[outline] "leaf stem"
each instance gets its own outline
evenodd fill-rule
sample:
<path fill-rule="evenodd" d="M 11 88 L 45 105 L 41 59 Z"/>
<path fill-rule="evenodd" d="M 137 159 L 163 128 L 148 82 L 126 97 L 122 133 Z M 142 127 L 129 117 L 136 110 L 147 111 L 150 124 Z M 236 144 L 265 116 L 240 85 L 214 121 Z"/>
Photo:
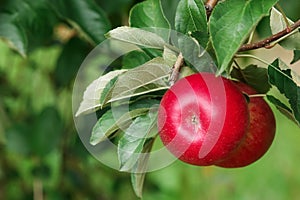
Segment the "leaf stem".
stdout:
<path fill-rule="evenodd" d="M 238 51 L 241 52 L 256 49 L 264 47 L 266 48 L 270 47 L 270 44 L 275 41 L 287 35 L 298 28 L 299 26 L 300 28 L 300 20 L 297 21 L 289 27 L 277 33 L 266 38 L 265 39 L 255 43 L 249 44 L 245 44 L 240 47 Z"/>
<path fill-rule="evenodd" d="M 259 61 L 267 65 L 268 67 L 269 63 L 268 62 L 260 58 L 250 54 L 236 54 L 235 57 L 238 58 L 251 58 Z"/>
<path fill-rule="evenodd" d="M 235 57 L 238 58 L 251 58 L 259 61 L 265 64 L 269 67 L 271 67 L 275 70 L 280 73 L 287 78 L 291 80 L 292 80 L 291 77 L 290 77 L 286 74 L 284 73 L 279 69 L 273 65 L 262 59 L 250 54 L 236 54 Z"/>

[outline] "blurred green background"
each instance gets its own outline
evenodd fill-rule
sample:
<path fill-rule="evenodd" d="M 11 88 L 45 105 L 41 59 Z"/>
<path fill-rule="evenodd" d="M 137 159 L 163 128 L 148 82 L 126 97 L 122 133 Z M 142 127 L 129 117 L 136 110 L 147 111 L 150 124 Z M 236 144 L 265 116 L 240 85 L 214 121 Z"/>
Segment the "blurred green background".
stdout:
<path fill-rule="evenodd" d="M 49 37 L 50 42 L 41 44 L 31 50 L 26 59 L 10 49 L 5 41 L 0 41 L 0 199 L 58 199 L 97 199 L 102 200 L 137 199 L 131 187 L 129 174 L 116 171 L 105 166 L 91 156 L 84 147 L 78 136 L 73 122 L 72 107 L 72 92 L 73 82 L 80 64 L 93 47 L 79 36 L 66 24 L 60 22 L 54 25 L 53 33 Z M 275 141 L 265 156 L 257 162 L 247 167 L 239 169 L 225 169 L 214 167 L 197 167 L 188 165 L 178 161 L 164 169 L 147 174 L 144 189 L 144 200 L 151 200 L 160 199 L 164 200 L 217 199 L 249 199 L 295 200 L 300 198 L 300 175 L 299 171 L 300 147 L 300 129 L 276 111 L 277 129 Z M 131 6 L 139 1 L 129 0 L 119 0 L 111 2 L 96 0 L 97 4 L 107 13 L 113 28 L 126 24 L 128 13 Z M 295 20 L 299 18 L 300 3 L 292 0 L 281 1 L 281 4 L 288 16 Z M 171 9 L 166 9 L 168 18 L 172 18 L 172 11 L 176 6 L 176 1 L 162 0 L 164 6 Z M 268 27 L 262 23 L 259 27 L 258 35 L 263 36 L 268 33 Z"/>

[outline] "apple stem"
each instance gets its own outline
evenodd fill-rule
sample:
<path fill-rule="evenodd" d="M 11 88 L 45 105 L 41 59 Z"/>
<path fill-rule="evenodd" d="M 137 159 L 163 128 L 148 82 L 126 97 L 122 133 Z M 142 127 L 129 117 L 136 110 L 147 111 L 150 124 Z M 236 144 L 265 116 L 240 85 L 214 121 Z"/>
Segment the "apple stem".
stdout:
<path fill-rule="evenodd" d="M 178 80 L 179 74 L 179 72 L 183 64 L 184 60 L 182 53 L 180 52 L 174 65 L 172 69 L 172 71 L 169 78 L 169 82 L 170 86 L 174 85 L 174 83 Z"/>

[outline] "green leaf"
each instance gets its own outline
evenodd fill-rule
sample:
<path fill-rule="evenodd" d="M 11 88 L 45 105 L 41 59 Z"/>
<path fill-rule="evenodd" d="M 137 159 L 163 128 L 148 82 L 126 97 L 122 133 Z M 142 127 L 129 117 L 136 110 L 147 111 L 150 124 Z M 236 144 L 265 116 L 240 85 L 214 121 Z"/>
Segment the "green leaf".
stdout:
<path fill-rule="evenodd" d="M 143 115 L 149 111 L 149 109 L 155 105 L 159 104 L 160 103 L 156 100 L 148 99 L 145 99 L 138 101 L 129 106 L 129 109 L 126 107 L 127 105 L 120 106 L 116 108 L 111 109 L 105 112 L 99 119 L 93 128 L 92 133 L 90 140 L 91 145 L 95 145 L 103 141 L 113 135 L 113 133 L 120 129 L 122 130 L 127 128 L 130 124 L 132 120 L 141 115 Z"/>
<path fill-rule="evenodd" d="M 293 53 L 294 51 L 294 55 L 293 59 L 290 64 L 293 64 L 300 60 L 300 50 L 294 50 Z"/>
<path fill-rule="evenodd" d="M 274 8 L 272 8 L 270 18 L 270 25 L 272 33 L 273 34 L 275 34 L 287 28 L 287 25 L 282 14 L 276 9 Z M 293 34 L 283 40 L 279 42 L 280 45 L 285 48 L 290 50 L 297 49 L 299 50 L 300 48 L 300 34 L 299 30 L 295 30 Z M 293 24 L 294 23 L 292 20 L 288 19 L 289 25 Z"/>
<path fill-rule="evenodd" d="M 61 86 L 65 86 L 69 84 L 76 75 L 81 64 L 91 49 L 87 43 L 76 37 L 70 39 L 67 44 L 65 44 L 61 53 L 57 61 L 55 72 L 55 77 L 57 81 L 57 83 Z"/>
<path fill-rule="evenodd" d="M 86 38 L 90 42 L 93 44 L 97 44 L 101 42 L 105 39 L 104 35 L 110 28 L 110 24 L 104 11 L 92 0 L 84 0 L 86 1 L 78 0 L 63 0 L 65 1 L 57 0 L 48 1 L 56 11 L 60 17 L 66 20 Z"/>
<path fill-rule="evenodd" d="M 289 119 L 299 126 L 300 128 L 300 125 L 295 118 L 293 114 L 293 111 L 287 106 L 278 99 L 273 96 L 269 95 L 267 95 L 267 99 L 273 104 L 274 104 L 279 111 Z"/>
<path fill-rule="evenodd" d="M 163 58 L 165 61 L 169 66 L 173 66 L 175 63 L 177 59 L 178 54 L 176 52 L 165 46 L 163 53 Z"/>
<path fill-rule="evenodd" d="M 199 0 L 183 0 L 179 2 L 176 12 L 175 23 L 175 30 L 184 34 L 192 35 L 197 38 L 201 45 L 205 46 L 206 47 L 208 40 L 208 30 L 206 12 L 203 1 Z"/>
<path fill-rule="evenodd" d="M 173 30 L 175 26 L 174 24 L 176 12 L 177 7 L 180 0 L 165 0 L 161 1 L 161 2 L 163 10 L 164 13 L 171 26 L 171 27 Z"/>
<path fill-rule="evenodd" d="M 0 38 L 7 42 L 10 47 L 14 49 L 24 57 L 25 57 L 28 51 L 32 50 L 37 47 L 51 42 L 52 37 L 48 37 L 53 34 L 53 27 L 57 22 L 57 18 L 55 14 L 47 4 L 46 0 L 33 1 L 27 0 L 19 1 L 13 0 L 5 4 L 5 12 L 0 13 Z"/>
<path fill-rule="evenodd" d="M 141 155 L 138 159 L 136 164 L 133 169 L 136 173 L 131 173 L 131 180 L 132 186 L 136 195 L 140 198 L 142 198 L 142 193 L 144 181 L 146 173 L 144 172 L 148 169 L 147 168 L 150 155 L 151 154 L 147 154 L 151 151 L 155 138 L 150 138 L 149 141 L 148 139 L 144 145 L 144 148 Z"/>
<path fill-rule="evenodd" d="M 218 60 L 219 74 L 223 72 L 228 68 L 231 61 L 234 55 L 238 50 L 250 33 L 262 18 L 267 15 L 272 7 L 278 0 L 263 0 L 265 1 L 257 0 L 228 0 L 218 3 L 212 13 L 210 18 L 209 29 L 211 34 L 211 38 L 212 44 L 215 50 L 217 59 Z"/>
<path fill-rule="evenodd" d="M 157 119 L 157 108 L 155 113 L 153 109 L 145 115 L 140 116 L 133 120 L 131 124 L 125 132 L 123 136 L 119 141 L 118 146 L 118 154 L 120 165 L 120 171 L 130 171 L 136 164 L 143 151 L 146 140 L 154 136 L 152 135 L 157 134 L 157 129 L 156 125 Z"/>
<path fill-rule="evenodd" d="M 63 122 L 56 108 L 52 107 L 47 107 L 37 116 L 37 120 L 34 123 L 29 138 L 32 154 L 36 154 L 42 157 L 49 153 L 57 147 L 58 147 L 59 142 L 61 142 L 61 136 L 63 132 Z"/>
<path fill-rule="evenodd" d="M 131 69 L 143 64 L 152 59 L 151 58 L 151 57 L 146 54 L 145 52 L 136 50 L 137 51 L 132 51 L 125 55 L 122 61 L 122 69 Z"/>
<path fill-rule="evenodd" d="M 258 92 L 263 94 L 268 92 L 271 87 L 271 86 L 268 81 L 267 69 L 266 68 L 262 68 L 255 65 L 250 65 L 243 69 L 241 69 L 233 68 L 232 73 L 231 71 L 231 76 L 251 86 Z"/>
<path fill-rule="evenodd" d="M 145 47 L 157 49 L 163 49 L 166 44 L 167 46 L 167 43 L 158 35 L 149 31 L 144 30 L 139 28 L 127 27 L 128 26 L 123 26 L 112 30 L 107 33 L 105 37 L 118 40 L 132 44 L 134 44 Z"/>
<path fill-rule="evenodd" d="M 179 36 L 178 40 L 178 44 L 179 48 L 182 53 L 184 58 L 187 63 L 191 64 L 194 69 L 199 72 L 213 72 L 213 74 L 216 70 L 216 67 L 214 62 L 209 53 L 202 47 L 201 47 L 199 43 L 195 38 L 186 36 Z"/>
<path fill-rule="evenodd" d="M 161 90 L 168 89 L 169 87 L 167 80 L 170 70 L 170 66 L 166 64 L 162 58 L 158 57 L 153 59 L 150 61 L 140 66 L 133 69 L 129 70 L 120 76 L 115 84 L 114 88 L 112 92 L 112 98 L 107 102 L 113 102 L 115 101 L 132 97 L 148 93 Z"/>
<path fill-rule="evenodd" d="M 291 108 L 293 112 L 294 118 L 298 121 L 296 122 L 300 123 L 300 84 L 299 80 L 300 80 L 299 76 L 286 66 L 281 60 L 277 59 L 272 63 L 272 64 L 268 66 L 268 70 L 269 80 L 271 84 L 277 87 L 281 94 L 282 93 L 287 98 Z"/>
<path fill-rule="evenodd" d="M 152 31 L 161 37 L 166 41 L 168 42 L 170 25 L 163 12 L 160 0 L 148 0 L 137 4 L 131 9 L 129 19 L 129 23 L 131 27 L 136 27 L 140 28 L 147 27 L 153 28 Z"/>
<path fill-rule="evenodd" d="M 4 40 L 10 47 L 11 48 L 15 50 L 21 55 L 25 58 L 27 51 L 27 46 L 28 44 L 27 37 L 23 28 L 18 25 L 14 20 L 12 16 L 7 14 L 0 14 L 0 38 L 4 39 Z"/>
<path fill-rule="evenodd" d="M 105 96 L 101 96 L 106 87 L 107 88 L 111 88 L 113 84 L 111 83 L 114 79 L 116 77 L 125 72 L 127 70 L 115 70 L 104 75 L 93 81 L 86 89 L 83 96 L 83 99 L 75 115 L 76 117 L 80 115 L 81 114 L 85 114 L 93 112 L 104 105 Z M 100 97 L 101 99 L 103 101 L 100 101 Z M 104 93 L 107 95 L 107 92 Z"/>

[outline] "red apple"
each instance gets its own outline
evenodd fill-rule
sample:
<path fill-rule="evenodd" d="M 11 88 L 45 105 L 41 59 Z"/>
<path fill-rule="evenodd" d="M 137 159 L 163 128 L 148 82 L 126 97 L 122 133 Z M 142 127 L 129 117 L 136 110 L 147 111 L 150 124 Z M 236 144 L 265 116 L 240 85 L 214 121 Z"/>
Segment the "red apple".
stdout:
<path fill-rule="evenodd" d="M 250 125 L 245 138 L 241 142 L 239 146 L 232 152 L 228 156 L 225 160 L 216 164 L 218 166 L 229 168 L 246 166 L 254 162 L 260 158 L 264 155 L 271 145 L 275 135 L 275 119 L 272 110 L 262 97 L 250 97 L 250 102 L 248 103 L 248 107 L 250 115 Z M 247 85 L 240 82 L 236 84 L 242 92 L 244 92 L 249 95 L 258 94 L 254 89 Z"/>
<path fill-rule="evenodd" d="M 233 82 L 220 76 L 218 77 L 211 73 L 198 73 L 183 78 L 176 82 L 164 95 L 161 101 L 158 114 L 158 126 L 161 140 L 171 153 L 183 161 L 195 165 L 211 165 L 215 163 L 226 159 L 230 153 L 240 146 L 241 141 L 243 141 L 249 124 L 249 115 L 247 102 L 244 96 Z"/>

